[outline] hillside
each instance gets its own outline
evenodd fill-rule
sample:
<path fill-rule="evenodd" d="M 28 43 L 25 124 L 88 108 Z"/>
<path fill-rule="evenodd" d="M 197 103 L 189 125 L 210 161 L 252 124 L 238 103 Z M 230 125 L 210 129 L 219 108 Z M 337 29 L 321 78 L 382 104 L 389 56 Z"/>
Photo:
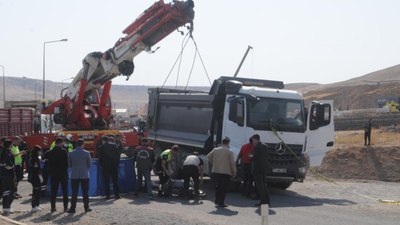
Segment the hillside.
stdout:
<path fill-rule="evenodd" d="M 130 114 L 135 114 L 144 110 L 148 100 L 148 88 L 152 88 L 152 86 L 134 85 L 112 85 L 111 94 L 112 103 L 114 108 L 127 109 Z M 5 97 L 6 101 L 42 100 L 43 86 L 42 80 L 33 79 L 22 77 L 5 77 L 6 96 Z M 60 99 L 60 91 L 68 86 L 68 83 L 55 82 L 46 80 L 45 85 L 45 89 L 46 99 L 53 101 Z M 191 90 L 209 91 L 209 87 L 190 87 Z M 0 100 L 0 106 L 3 106 L 3 97 Z M 2 87 L 2 79 L 0 79 L 0 87 Z M 172 87 L 164 87 L 168 89 Z"/>
<path fill-rule="evenodd" d="M 328 99 L 333 99 L 334 101 L 335 108 L 339 110 L 351 110 L 355 109 L 376 108 L 378 107 L 378 99 L 382 99 L 400 96 L 400 82 L 391 82 L 393 83 L 373 84 L 367 84 L 355 86 L 340 86 L 328 87 L 321 89 L 306 92 L 304 94 L 306 101 Z"/>
<path fill-rule="evenodd" d="M 400 65 L 395 66 L 391 67 L 374 72 L 358 77 L 344 81 L 325 85 L 312 83 L 292 84 L 287 84 L 286 88 L 297 90 L 303 94 L 307 102 L 313 100 L 334 99 L 335 108 L 340 110 L 374 108 L 378 107 L 377 100 L 387 98 L 400 97 Z"/>
<path fill-rule="evenodd" d="M 330 84 L 302 83 L 285 84 L 286 89 L 297 90 L 304 95 L 306 101 L 324 99 L 333 99 L 335 103 L 335 108 L 344 110 L 349 109 L 356 109 L 373 108 L 377 107 L 377 100 L 383 98 L 400 97 L 400 64 L 392 67 L 387 68 L 345 81 Z M 127 108 L 132 115 L 137 111 L 145 108 L 148 98 L 147 92 L 148 86 L 130 85 L 113 85 L 111 91 L 112 101 L 115 108 Z M 42 81 L 21 77 L 5 77 L 6 91 L 6 100 L 28 100 L 41 99 L 43 90 Z M 46 81 L 46 98 L 52 100 L 56 100 L 60 98 L 60 90 L 66 87 L 67 83 L 62 83 L 50 81 Z M 192 89 L 208 91 L 210 87 L 189 87 Z M 1 106 L 3 99 L 0 99 Z"/>

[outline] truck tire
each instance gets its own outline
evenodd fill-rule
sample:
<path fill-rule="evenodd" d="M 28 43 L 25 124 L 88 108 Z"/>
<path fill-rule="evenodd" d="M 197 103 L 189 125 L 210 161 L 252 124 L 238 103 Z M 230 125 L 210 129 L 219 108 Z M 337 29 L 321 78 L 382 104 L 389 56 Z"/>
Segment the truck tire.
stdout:
<path fill-rule="evenodd" d="M 290 187 L 293 182 L 289 181 L 290 182 L 269 182 L 268 185 L 275 188 L 283 190 L 285 190 Z"/>

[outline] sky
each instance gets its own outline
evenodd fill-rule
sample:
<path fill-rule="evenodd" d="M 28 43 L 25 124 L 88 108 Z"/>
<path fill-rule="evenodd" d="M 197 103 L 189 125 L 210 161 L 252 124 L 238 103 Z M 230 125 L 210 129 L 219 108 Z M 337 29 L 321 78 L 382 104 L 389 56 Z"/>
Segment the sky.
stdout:
<path fill-rule="evenodd" d="M 229 0 L 194 0 L 195 8 L 194 31 L 193 35 L 204 63 L 205 70 L 198 57 L 194 60 L 195 51 L 194 44 L 190 41 L 184 51 L 180 69 L 174 68 L 166 84 L 171 85 L 186 85 L 191 65 L 194 61 L 194 68 L 189 82 L 191 86 L 209 86 L 207 75 L 212 80 L 222 76 L 233 76 L 248 46 L 253 46 L 237 76 L 263 79 L 280 80 L 286 83 L 311 82 L 326 84 L 346 80 L 399 64 L 400 44 L 400 0 L 253 0 L 249 1 Z M 43 80 L 43 42 L 67 38 L 69 41 L 46 44 L 46 80 L 68 83 L 81 68 L 83 58 L 89 53 L 95 51 L 105 51 L 113 46 L 116 41 L 123 36 L 122 31 L 146 9 L 153 4 L 155 0 L 67 0 L 0 0 L 0 65 L 4 66 L 5 76 L 24 77 Z M 122 76 L 114 79 L 113 84 L 144 85 L 159 86 L 163 84 L 181 50 L 184 36 L 176 31 L 154 46 L 160 48 L 153 54 L 143 52 L 134 58 L 135 71 L 128 82 Z"/>

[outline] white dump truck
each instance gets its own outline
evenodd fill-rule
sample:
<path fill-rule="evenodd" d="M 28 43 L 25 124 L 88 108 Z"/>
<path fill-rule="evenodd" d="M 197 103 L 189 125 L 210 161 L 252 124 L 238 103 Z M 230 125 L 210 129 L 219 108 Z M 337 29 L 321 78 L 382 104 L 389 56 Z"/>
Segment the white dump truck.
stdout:
<path fill-rule="evenodd" d="M 305 178 L 309 163 L 308 152 L 319 151 L 325 151 L 334 144 L 333 107 L 331 102 L 313 102 L 306 108 L 302 94 L 295 91 L 285 90 L 283 82 L 233 77 L 221 77 L 215 80 L 209 92 L 156 88 L 149 89 L 148 121 L 148 138 L 155 141 L 156 146 L 160 149 L 170 148 L 174 144 L 178 144 L 184 152 L 198 151 L 205 161 L 205 155 L 218 145 L 224 137 L 230 137 L 230 146 L 236 158 L 243 144 L 247 143 L 250 137 L 255 134 L 259 134 L 263 143 L 267 144 L 269 151 L 271 167 L 267 177 L 269 183 L 286 190 L 294 181 L 302 182 Z"/>

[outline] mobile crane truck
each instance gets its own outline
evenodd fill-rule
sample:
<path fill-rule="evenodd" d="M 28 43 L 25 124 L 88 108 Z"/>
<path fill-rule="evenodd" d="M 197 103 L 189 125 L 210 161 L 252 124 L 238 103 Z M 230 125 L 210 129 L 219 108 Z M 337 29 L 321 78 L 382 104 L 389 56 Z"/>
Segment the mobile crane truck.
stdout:
<path fill-rule="evenodd" d="M 221 77 L 215 80 L 209 92 L 155 88 L 149 89 L 148 120 L 148 136 L 160 150 L 168 148 L 177 143 L 184 152 L 199 152 L 203 160 L 207 161 L 206 154 L 219 144 L 224 137 L 230 137 L 230 146 L 236 157 L 242 145 L 246 143 L 253 134 L 259 134 L 263 143 L 267 144 L 269 151 L 271 167 L 267 177 L 268 182 L 281 189 L 287 189 L 294 181 L 302 182 L 305 178 L 308 167 L 308 152 L 326 150 L 333 145 L 334 138 L 333 115 L 333 102 L 312 102 L 307 110 L 302 95 L 296 91 L 284 90 L 284 82 L 233 77 Z M 208 163 L 205 163 L 205 171 L 211 171 L 207 167 Z"/>
<path fill-rule="evenodd" d="M 111 80 L 120 75 L 125 76 L 128 80 L 134 69 L 133 58 L 143 51 L 151 51 L 151 47 L 167 36 L 179 27 L 187 25 L 188 32 L 192 32 L 194 15 L 194 4 L 192 0 L 182 1 L 176 1 L 166 4 L 160 0 L 146 10 L 132 23 L 122 32 L 126 35 L 119 39 L 112 48 L 104 52 L 91 52 L 82 60 L 83 66 L 71 83 L 66 89 L 66 93 L 61 91 L 61 99 L 47 106 L 42 110 L 42 114 L 48 114 L 53 115 L 54 123 L 61 124 L 64 128 L 64 133 L 70 133 L 76 138 L 85 138 L 86 148 L 91 151 L 95 156 L 95 143 L 102 135 L 110 133 L 120 133 L 116 130 L 110 130 L 110 124 L 112 120 L 112 116 L 111 103 L 109 94 L 111 89 Z M 24 138 L 30 146 L 39 145 L 46 149 L 56 137 L 56 134 L 35 134 Z M 138 135 L 134 132 L 122 132 L 122 139 L 126 146 L 135 146 L 138 142 Z"/>

